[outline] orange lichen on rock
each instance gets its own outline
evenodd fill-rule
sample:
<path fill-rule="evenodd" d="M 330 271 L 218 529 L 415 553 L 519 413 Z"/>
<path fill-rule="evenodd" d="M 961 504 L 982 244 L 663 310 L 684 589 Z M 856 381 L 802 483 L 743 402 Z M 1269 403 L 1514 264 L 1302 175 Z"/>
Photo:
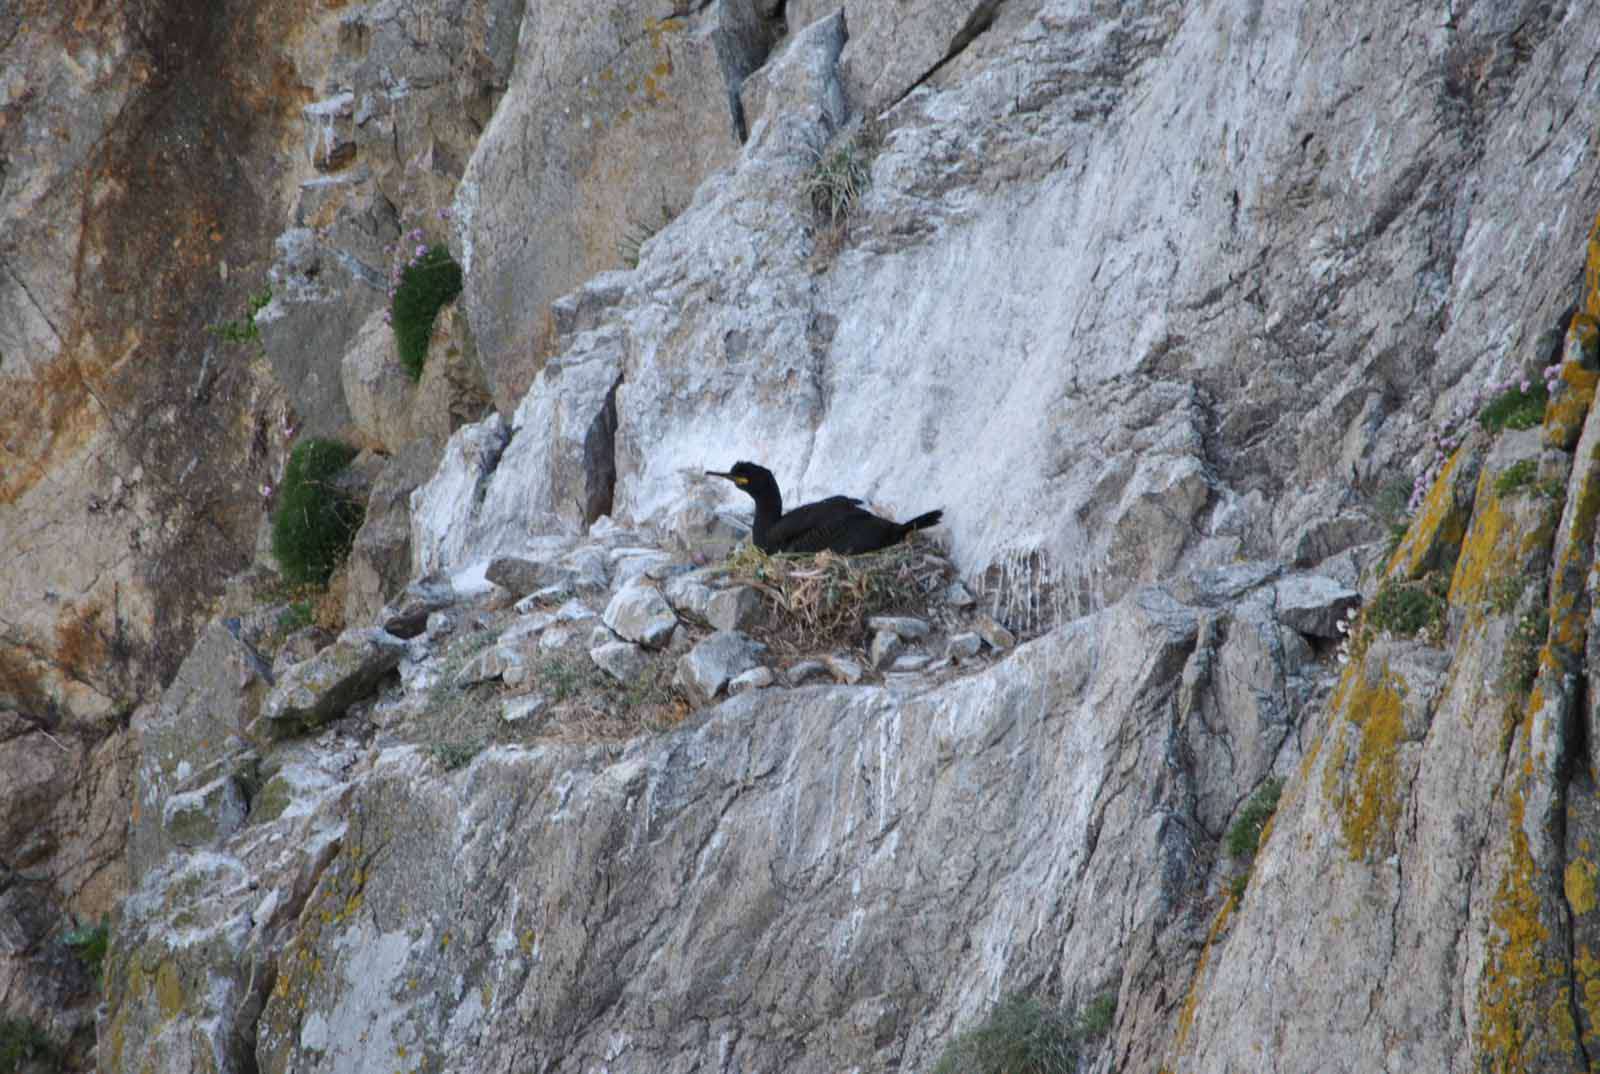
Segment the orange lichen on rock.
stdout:
<path fill-rule="evenodd" d="M 1401 809 L 1399 748 L 1404 737 L 1403 711 L 1405 683 L 1385 666 L 1370 677 L 1364 664 L 1352 664 L 1341 679 L 1332 703 L 1334 718 L 1328 733 L 1335 738 L 1323 774 L 1323 797 L 1337 805 L 1343 838 L 1352 860 L 1361 860 L 1390 842 Z"/>
<path fill-rule="evenodd" d="M 1417 515 L 1390 559 L 1385 572 L 1386 579 L 1405 580 L 1416 579 L 1435 569 L 1448 569 L 1454 564 L 1471 517 L 1472 500 L 1469 493 L 1476 479 L 1482 451 L 1481 443 L 1474 438 L 1456 450 L 1445 464 L 1419 509 Z"/>

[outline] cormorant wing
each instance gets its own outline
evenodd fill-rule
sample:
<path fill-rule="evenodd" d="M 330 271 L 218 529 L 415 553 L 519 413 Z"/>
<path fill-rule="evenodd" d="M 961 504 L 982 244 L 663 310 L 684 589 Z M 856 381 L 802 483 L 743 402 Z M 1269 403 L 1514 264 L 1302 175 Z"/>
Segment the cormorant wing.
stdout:
<path fill-rule="evenodd" d="M 822 549 L 826 544 L 807 547 L 806 535 L 814 530 L 828 529 L 840 519 L 866 513 L 858 505 L 862 503 L 862 499 L 837 495 L 801 506 L 783 514 L 767 533 L 767 541 L 775 551 L 814 551 Z"/>

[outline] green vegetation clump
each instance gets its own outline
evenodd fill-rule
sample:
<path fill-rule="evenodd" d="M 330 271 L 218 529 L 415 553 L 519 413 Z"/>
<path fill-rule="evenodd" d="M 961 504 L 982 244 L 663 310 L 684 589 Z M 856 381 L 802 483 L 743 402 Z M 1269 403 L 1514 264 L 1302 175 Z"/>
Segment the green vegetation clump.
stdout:
<path fill-rule="evenodd" d="M 248 300 L 249 307 L 246 315 L 241 319 L 224 322 L 211 326 L 210 331 L 219 338 L 229 343 L 247 343 L 260 339 L 259 327 L 255 324 L 255 317 L 272 299 L 271 287 L 266 287 L 261 291 L 250 296 Z"/>
<path fill-rule="evenodd" d="M 110 934 L 109 919 L 103 916 L 97 925 L 81 925 L 67 932 L 61 941 L 73 951 L 99 985 L 103 979 L 103 966 L 109 947 Z"/>
<path fill-rule="evenodd" d="M 1548 390 L 1542 382 L 1534 383 L 1524 382 L 1520 384 L 1508 386 L 1487 403 L 1479 415 L 1480 423 L 1485 430 L 1495 434 L 1503 429 L 1518 430 L 1532 428 L 1542 423 L 1549 395 Z"/>
<path fill-rule="evenodd" d="M 1537 472 L 1537 462 L 1532 459 L 1523 459 L 1507 467 L 1496 476 L 1494 490 L 1498 496 L 1504 497 L 1534 485 Z"/>
<path fill-rule="evenodd" d="M 436 245 L 423 248 L 401 271 L 391 310 L 391 321 L 402 366 L 413 381 L 420 379 L 435 321 L 440 310 L 459 295 L 462 288 L 462 269 L 445 247 Z"/>
<path fill-rule="evenodd" d="M 1061 1011 L 1047 1007 L 1031 996 L 1014 994 L 1002 1000 L 980 1025 L 960 1035 L 944 1050 L 933 1074 L 1076 1074 L 1079 1050 L 1072 1021 Z"/>
<path fill-rule="evenodd" d="M 1273 776 L 1265 781 L 1249 800 L 1227 833 L 1226 843 L 1229 856 L 1236 859 L 1253 857 L 1258 849 L 1261 835 L 1267 822 L 1274 814 L 1278 805 L 1283 787 L 1283 779 Z"/>
<path fill-rule="evenodd" d="M 27 1064 L 38 1062 L 51 1063 L 58 1057 L 58 1049 L 33 1022 L 16 1018 L 0 1016 L 0 1074 L 13 1074 L 24 1069 Z"/>
<path fill-rule="evenodd" d="M 1436 573 L 1416 581 L 1392 581 L 1384 584 L 1365 613 L 1365 625 L 1374 631 L 1391 633 L 1397 636 L 1433 635 L 1442 626 L 1447 605 L 1448 582 Z"/>
<path fill-rule="evenodd" d="M 469 764 L 484 747 L 484 743 L 476 740 L 462 742 L 433 744 L 429 748 L 430 755 L 447 771 L 455 771 Z"/>
<path fill-rule="evenodd" d="M 1507 692 L 1518 695 L 1525 694 L 1530 690 L 1538 671 L 1541 651 L 1546 641 L 1549 625 L 1547 609 L 1542 604 L 1528 612 L 1520 619 L 1506 643 L 1502 656 L 1502 672 L 1501 685 Z"/>
<path fill-rule="evenodd" d="M 353 447 L 331 440 L 309 439 L 298 443 L 291 453 L 272 526 L 272 548 L 285 576 L 293 582 L 325 585 L 333 571 L 344 561 L 364 514 L 362 506 L 333 484 L 333 479 L 357 453 Z"/>

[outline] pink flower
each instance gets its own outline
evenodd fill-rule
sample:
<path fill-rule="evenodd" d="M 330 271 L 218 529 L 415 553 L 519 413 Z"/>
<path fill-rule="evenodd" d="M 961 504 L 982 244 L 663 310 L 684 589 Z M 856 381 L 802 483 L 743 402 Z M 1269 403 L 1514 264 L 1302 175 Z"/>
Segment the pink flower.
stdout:
<path fill-rule="evenodd" d="M 263 498 L 270 498 L 273 490 L 271 483 L 264 483 L 260 485 L 260 493 Z"/>
<path fill-rule="evenodd" d="M 450 208 L 447 207 L 443 207 L 438 210 L 438 218 L 441 220 L 447 220 L 451 219 L 452 213 Z"/>
<path fill-rule="evenodd" d="M 415 257 L 420 259 L 426 254 L 427 250 L 426 245 L 420 245 L 416 246 Z"/>

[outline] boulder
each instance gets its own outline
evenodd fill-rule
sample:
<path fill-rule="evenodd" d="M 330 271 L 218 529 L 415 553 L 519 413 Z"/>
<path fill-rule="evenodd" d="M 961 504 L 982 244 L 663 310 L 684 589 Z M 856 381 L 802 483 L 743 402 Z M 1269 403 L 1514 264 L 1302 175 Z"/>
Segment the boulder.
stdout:
<path fill-rule="evenodd" d="M 406 652 L 406 643 L 380 629 L 352 629 L 341 635 L 338 640 L 313 658 L 288 669 L 261 706 L 265 732 L 276 738 L 293 735 L 341 716 L 350 705 L 370 695 L 383 677 L 395 669 Z"/>
<path fill-rule="evenodd" d="M 656 588 L 646 585 L 630 585 L 617 591 L 608 604 L 602 618 L 605 624 L 623 639 L 652 648 L 663 648 L 670 640 L 678 621 L 671 607 Z"/>
<path fill-rule="evenodd" d="M 697 644 L 679 659 L 673 683 L 683 689 L 698 706 L 709 703 L 737 676 L 757 666 L 764 646 L 738 631 L 719 631 Z"/>

